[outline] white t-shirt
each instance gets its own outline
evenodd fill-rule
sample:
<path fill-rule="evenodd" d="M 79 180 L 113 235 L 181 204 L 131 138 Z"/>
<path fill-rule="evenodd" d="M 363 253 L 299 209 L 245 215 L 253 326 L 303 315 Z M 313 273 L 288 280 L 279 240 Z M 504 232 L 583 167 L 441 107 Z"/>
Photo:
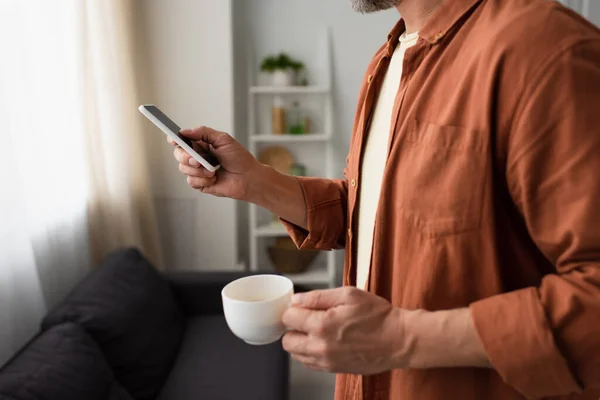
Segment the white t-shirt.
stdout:
<path fill-rule="evenodd" d="M 357 288 L 365 289 L 368 281 L 371 259 L 375 221 L 384 170 L 388 154 L 388 142 L 390 138 L 393 110 L 401 79 L 405 50 L 417 43 L 418 37 L 418 32 L 410 34 L 403 33 L 393 54 L 379 94 L 372 119 L 363 154 L 361 174 L 361 182 L 359 182 L 359 206 L 357 248 Z"/>

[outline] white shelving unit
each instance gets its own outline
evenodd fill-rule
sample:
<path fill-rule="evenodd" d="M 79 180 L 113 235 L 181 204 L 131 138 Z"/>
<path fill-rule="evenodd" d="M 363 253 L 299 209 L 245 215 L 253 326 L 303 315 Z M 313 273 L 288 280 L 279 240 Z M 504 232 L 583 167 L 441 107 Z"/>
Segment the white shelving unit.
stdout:
<path fill-rule="evenodd" d="M 283 145 L 294 154 L 297 162 L 304 164 L 307 168 L 307 174 L 311 176 L 333 177 L 333 146 L 331 140 L 333 133 L 333 110 L 331 84 L 331 53 L 329 31 L 325 30 L 317 47 L 316 68 L 311 68 L 316 84 L 308 86 L 283 87 L 256 85 L 256 73 L 257 65 L 253 61 L 253 55 L 249 55 L 249 82 L 248 99 L 249 113 L 248 117 L 249 149 L 253 154 L 258 155 L 264 146 Z M 272 214 L 254 205 L 249 205 L 249 225 L 250 271 L 274 269 L 267 255 L 267 248 L 277 237 L 286 237 L 287 233 L 281 223 L 273 220 Z M 271 134 L 270 115 L 273 102 L 276 96 L 283 100 L 289 105 L 294 101 L 300 101 L 304 108 L 308 110 L 318 133 L 308 133 L 300 135 L 279 135 Z M 336 278 L 334 251 L 320 254 L 305 273 L 288 275 L 296 284 L 309 286 L 334 287 Z"/>
<path fill-rule="evenodd" d="M 289 235 L 281 223 L 274 221 L 272 223 L 259 226 L 254 229 L 254 235 L 258 237 L 280 237 Z"/>

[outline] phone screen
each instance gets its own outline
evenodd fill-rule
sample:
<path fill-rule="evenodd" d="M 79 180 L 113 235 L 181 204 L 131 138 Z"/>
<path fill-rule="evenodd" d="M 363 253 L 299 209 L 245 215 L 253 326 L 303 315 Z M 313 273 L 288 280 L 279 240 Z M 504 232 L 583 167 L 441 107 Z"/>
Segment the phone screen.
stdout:
<path fill-rule="evenodd" d="M 174 133 L 189 146 L 193 149 L 204 159 L 210 164 L 214 167 L 220 166 L 218 160 L 211 154 L 207 150 L 199 149 L 198 146 L 194 146 L 191 140 L 181 135 L 180 132 L 181 128 L 168 117 L 159 109 L 155 106 L 149 105 L 144 107 L 160 121 L 171 131 Z"/>

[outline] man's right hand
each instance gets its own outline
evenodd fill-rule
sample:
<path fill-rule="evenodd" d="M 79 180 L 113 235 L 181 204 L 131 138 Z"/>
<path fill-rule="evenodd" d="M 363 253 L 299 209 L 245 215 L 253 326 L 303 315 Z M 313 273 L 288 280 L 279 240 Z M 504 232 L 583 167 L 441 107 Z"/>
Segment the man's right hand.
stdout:
<path fill-rule="evenodd" d="M 202 150 L 207 150 L 216 157 L 222 167 L 214 173 L 209 171 L 202 166 L 181 147 L 176 147 L 174 154 L 179 164 L 179 170 L 186 175 L 188 184 L 193 188 L 212 195 L 240 200 L 251 201 L 252 176 L 259 176 L 258 171 L 262 166 L 249 151 L 227 133 L 217 131 L 207 127 L 198 127 L 200 128 L 182 130 L 180 133 L 194 142 L 195 149 Z M 168 139 L 172 145 L 177 146 L 174 141 Z"/>
<path fill-rule="evenodd" d="M 207 150 L 218 159 L 221 166 L 214 174 L 203 167 L 184 150 L 178 146 L 174 151 L 175 157 L 179 162 L 179 170 L 187 176 L 188 185 L 207 194 L 250 202 L 260 206 L 303 228 L 307 228 L 306 215 L 306 208 L 303 191 L 296 178 L 278 172 L 274 169 L 262 164 L 247 150 L 227 133 L 221 132 L 205 127 L 183 130 L 179 133 L 193 141 L 195 148 Z M 177 146 L 175 142 L 168 140 L 172 144 Z"/>

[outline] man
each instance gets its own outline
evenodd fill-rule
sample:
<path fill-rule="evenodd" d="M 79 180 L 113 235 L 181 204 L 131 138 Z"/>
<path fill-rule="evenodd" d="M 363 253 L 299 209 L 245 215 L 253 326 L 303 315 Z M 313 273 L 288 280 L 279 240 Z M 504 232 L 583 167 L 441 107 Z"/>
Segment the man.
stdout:
<path fill-rule="evenodd" d="M 190 185 L 206 193 L 253 202 L 280 215 L 300 248 L 346 249 L 344 288 L 297 294 L 283 321 L 292 330 L 283 338 L 283 346 L 296 359 L 313 369 L 338 372 L 336 399 L 399 399 L 403 400 L 564 398 L 599 399 L 600 379 L 600 31 L 572 12 L 548 0 L 352 0 L 356 9 L 366 13 L 396 6 L 402 18 L 369 66 L 360 93 L 344 181 L 286 176 L 262 165 L 228 135 L 204 127 L 181 133 L 211 148 L 224 167 L 213 177 L 178 147 L 174 153 Z"/>

